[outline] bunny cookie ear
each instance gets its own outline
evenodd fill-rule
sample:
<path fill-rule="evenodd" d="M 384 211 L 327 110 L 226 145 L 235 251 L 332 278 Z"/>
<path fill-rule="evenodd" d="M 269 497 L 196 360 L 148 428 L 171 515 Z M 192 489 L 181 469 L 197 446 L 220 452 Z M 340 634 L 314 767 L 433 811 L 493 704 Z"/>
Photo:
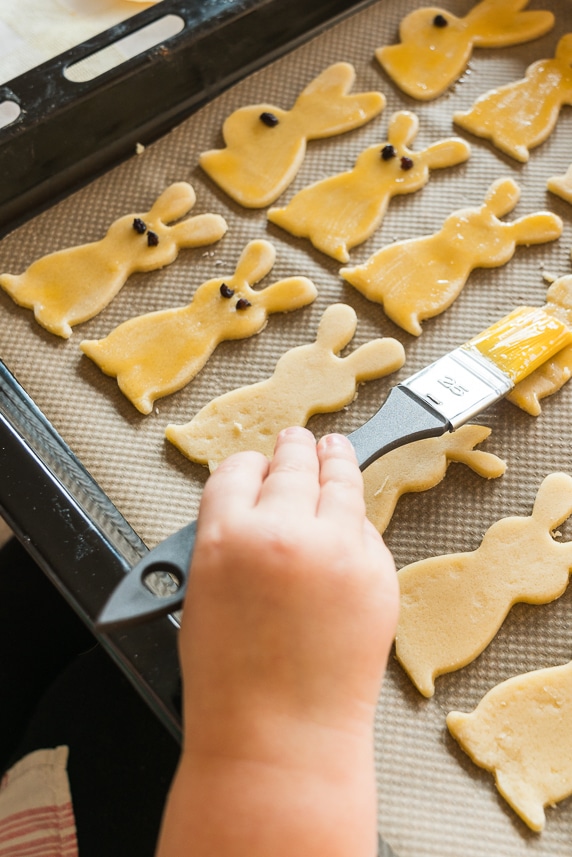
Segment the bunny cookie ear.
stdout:
<path fill-rule="evenodd" d="M 345 304 L 337 303 L 326 308 L 319 323 L 316 339 L 316 343 L 322 348 L 337 354 L 351 341 L 355 333 L 357 325 L 357 316 L 353 308 Z"/>
<path fill-rule="evenodd" d="M 481 0 L 467 15 L 465 19 L 468 28 L 472 35 L 474 45 L 480 47 L 502 47 L 526 42 L 544 35 L 554 26 L 554 16 L 551 12 L 534 10 L 521 12 L 521 9 L 528 5 L 529 0 Z"/>
<path fill-rule="evenodd" d="M 558 43 L 555 54 L 555 58 L 562 63 L 570 65 L 572 64 L 572 33 L 568 33 L 561 38 Z"/>
<path fill-rule="evenodd" d="M 495 216 L 500 218 L 513 210 L 517 204 L 520 198 L 520 189 L 516 182 L 510 178 L 502 178 L 492 183 L 487 192 L 484 205 L 493 212 Z"/>
<path fill-rule="evenodd" d="M 196 195 L 192 186 L 185 182 L 178 182 L 171 185 L 162 192 L 153 205 L 149 212 L 149 219 L 158 219 L 166 223 L 176 220 L 188 213 L 192 208 L 196 201 Z"/>
<path fill-rule="evenodd" d="M 446 442 L 446 455 L 449 460 L 465 464 L 479 475 L 488 478 L 496 478 L 502 475 L 506 469 L 506 463 L 495 455 L 481 450 L 473 448 L 487 439 L 491 432 L 490 427 L 474 424 L 466 424 L 455 431 L 445 436 Z"/>
<path fill-rule="evenodd" d="M 240 257 L 233 277 L 233 281 L 255 284 L 268 274 L 275 262 L 276 254 L 275 247 L 269 242 L 261 239 L 249 242 L 242 252 Z"/>
<path fill-rule="evenodd" d="M 418 133 L 419 121 L 417 115 L 410 111 L 398 111 L 391 116 L 389 122 L 387 135 L 389 143 L 399 147 L 408 147 L 413 141 Z"/>
<path fill-rule="evenodd" d="M 556 472 L 548 475 L 541 484 L 533 506 L 532 517 L 552 532 L 572 515 L 572 477 L 562 472 Z"/>
<path fill-rule="evenodd" d="M 298 114 L 307 139 L 314 139 L 335 135 L 361 126 L 378 114 L 384 108 L 386 100 L 381 92 L 371 92 L 352 94 L 348 93 L 355 80 L 355 71 L 353 66 L 346 62 L 340 62 L 328 67 L 303 90 L 292 109 L 292 113 Z"/>

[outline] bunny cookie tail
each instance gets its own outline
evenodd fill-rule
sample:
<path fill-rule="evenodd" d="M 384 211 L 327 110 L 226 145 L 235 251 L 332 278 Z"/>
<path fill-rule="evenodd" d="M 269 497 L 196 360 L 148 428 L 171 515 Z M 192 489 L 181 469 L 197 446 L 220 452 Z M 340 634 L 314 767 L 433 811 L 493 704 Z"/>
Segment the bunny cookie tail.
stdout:
<path fill-rule="evenodd" d="M 30 304 L 23 303 L 19 295 L 19 293 L 22 283 L 22 277 L 20 276 L 8 274 L 2 274 L 0 277 L 0 287 L 17 303 L 22 306 L 30 306 Z"/>
<path fill-rule="evenodd" d="M 500 727 L 495 721 L 494 713 L 481 711 L 477 709 L 469 714 L 453 710 L 447 715 L 446 724 L 452 736 L 475 764 L 494 774 L 496 785 L 501 795 L 532 830 L 539 832 L 545 827 L 545 813 L 543 803 L 533 787 L 522 778 L 515 776 L 515 772 L 509 770 L 509 754 L 503 753 L 502 745 L 495 736 Z M 493 694 L 498 688 L 493 688 Z"/>
<path fill-rule="evenodd" d="M 184 455 L 191 460 L 204 465 L 208 465 L 209 461 L 205 450 L 200 447 L 205 445 L 200 443 L 200 438 L 194 437 L 194 427 L 192 421 L 186 424 L 168 424 L 165 430 L 165 437 L 171 443 Z"/>
<path fill-rule="evenodd" d="M 26 274 L 19 275 L 3 274 L 0 277 L 0 286 L 10 297 L 15 303 L 27 309 L 33 309 L 36 321 L 49 332 L 67 340 L 72 334 L 72 329 L 67 318 L 62 318 L 62 311 L 56 307 L 45 306 L 42 300 L 26 280 Z"/>

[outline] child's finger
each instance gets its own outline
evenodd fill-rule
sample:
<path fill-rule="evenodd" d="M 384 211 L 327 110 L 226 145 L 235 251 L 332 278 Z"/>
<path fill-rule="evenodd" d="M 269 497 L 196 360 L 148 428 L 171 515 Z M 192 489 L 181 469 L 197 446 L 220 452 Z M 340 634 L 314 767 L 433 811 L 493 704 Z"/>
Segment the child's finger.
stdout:
<path fill-rule="evenodd" d="M 365 514 L 365 504 L 363 494 L 363 479 L 357 463 L 355 452 L 349 440 L 342 435 L 332 434 L 322 438 L 317 447 L 320 464 L 320 497 L 318 507 L 318 517 L 324 516 L 338 522 L 340 527 L 362 531 Z"/>
<path fill-rule="evenodd" d="M 233 454 L 220 464 L 207 481 L 201 499 L 200 512 L 201 518 L 212 517 L 222 518 L 229 515 L 235 515 L 243 509 L 253 508 L 257 503 L 259 498 L 261 487 L 269 469 L 269 463 L 266 457 L 259 452 L 244 452 Z"/>
<path fill-rule="evenodd" d="M 261 489 L 259 506 L 271 505 L 275 510 L 283 507 L 283 514 L 315 515 L 320 490 L 319 481 L 319 468 L 315 439 L 311 432 L 301 427 L 294 427 L 283 430 L 278 437 L 273 458 L 270 464 L 268 474 Z"/>

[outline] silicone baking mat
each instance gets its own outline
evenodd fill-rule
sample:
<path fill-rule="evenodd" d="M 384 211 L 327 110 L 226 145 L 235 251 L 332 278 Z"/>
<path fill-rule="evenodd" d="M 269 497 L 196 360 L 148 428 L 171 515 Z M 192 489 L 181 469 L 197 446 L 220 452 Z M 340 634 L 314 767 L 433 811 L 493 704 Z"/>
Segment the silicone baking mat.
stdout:
<path fill-rule="evenodd" d="M 546 36 L 523 45 L 493 50 L 476 49 L 462 78 L 442 98 L 421 104 L 403 95 L 386 77 L 373 57 L 375 48 L 396 41 L 400 19 L 420 4 L 411 0 L 382 0 L 366 7 L 218 97 L 167 136 L 0 241 L 0 269 L 17 274 L 44 252 L 100 238 L 114 219 L 126 213 L 147 210 L 162 190 L 173 181 L 188 180 L 198 193 L 193 214 L 210 211 L 224 215 L 230 229 L 214 246 L 182 251 L 175 263 L 160 271 L 132 276 L 118 296 L 98 317 L 76 328 L 67 342 L 50 335 L 36 324 L 31 314 L 0 293 L 0 335 L 3 360 L 149 548 L 195 517 L 207 470 L 188 461 L 163 438 L 166 424 L 185 422 L 217 394 L 268 377 L 285 350 L 313 340 L 320 317 L 328 305 L 342 300 L 357 309 L 358 329 L 350 348 L 381 335 L 396 336 L 405 346 L 406 364 L 393 376 L 361 386 L 356 402 L 339 413 L 313 418 L 309 426 L 318 435 L 331 430 L 350 432 L 376 411 L 391 386 L 523 304 L 543 305 L 549 278 L 571 274 L 572 207 L 546 190 L 547 177 L 564 173 L 572 159 L 572 110 L 564 107 L 552 136 L 521 165 L 481 141 L 459 132 L 452 124 L 453 111 L 468 108 L 478 95 L 498 85 L 521 78 L 532 61 L 553 56 L 559 37 L 572 29 L 570 2 L 532 2 L 534 8 L 551 8 L 556 14 L 556 25 Z M 507 220 L 548 208 L 564 221 L 563 237 L 549 244 L 519 248 L 507 266 L 473 272 L 461 295 L 445 313 L 424 323 L 422 335 L 415 339 L 390 322 L 379 305 L 369 302 L 339 277 L 339 264 L 267 222 L 265 210 L 245 210 L 232 203 L 196 165 L 200 152 L 221 145 L 221 123 L 234 108 L 259 101 L 290 108 L 301 89 L 327 66 L 341 60 L 353 63 L 357 74 L 353 91 L 381 90 L 388 100 L 383 113 L 361 129 L 327 140 L 310 142 L 301 171 L 280 202 L 314 180 L 350 168 L 364 147 L 385 141 L 389 117 L 400 108 L 415 111 L 420 122 L 413 150 L 454 134 L 471 141 L 472 156 L 463 166 L 435 171 L 423 191 L 392 200 L 380 230 L 350 254 L 354 265 L 392 241 L 433 233 L 452 210 L 481 204 L 491 182 L 507 175 L 517 180 L 522 198 Z M 488 649 L 471 666 L 438 680 L 434 698 L 422 699 L 392 656 L 379 707 L 376 736 L 381 831 L 401 857 L 479 857 L 483 855 L 569 857 L 572 839 L 572 800 L 548 810 L 545 832 L 532 834 L 498 795 L 490 775 L 474 766 L 448 735 L 444 718 L 451 709 L 471 710 L 489 688 L 513 674 L 569 661 L 572 654 L 571 594 L 567 593 L 548 606 L 517 605 Z M 102 337 L 127 318 L 161 308 L 188 303 L 201 282 L 233 271 L 243 247 L 254 238 L 267 238 L 277 247 L 277 261 L 266 283 L 297 273 L 313 278 L 320 294 L 312 306 L 289 314 L 271 316 L 265 330 L 254 338 L 220 345 L 196 379 L 179 393 L 158 401 L 150 416 L 141 416 L 121 394 L 114 379 L 105 376 L 79 351 L 79 341 Z M 487 481 L 460 463 L 451 466 L 442 484 L 428 492 L 404 496 L 385 535 L 399 567 L 432 554 L 474 550 L 491 523 L 510 514 L 529 515 L 540 481 L 553 470 L 572 472 L 572 383 L 544 403 L 537 419 L 502 401 L 478 420 L 493 429 L 483 448 L 508 462 L 503 478 Z M 472 3 L 448 0 L 448 10 L 465 15 Z"/>

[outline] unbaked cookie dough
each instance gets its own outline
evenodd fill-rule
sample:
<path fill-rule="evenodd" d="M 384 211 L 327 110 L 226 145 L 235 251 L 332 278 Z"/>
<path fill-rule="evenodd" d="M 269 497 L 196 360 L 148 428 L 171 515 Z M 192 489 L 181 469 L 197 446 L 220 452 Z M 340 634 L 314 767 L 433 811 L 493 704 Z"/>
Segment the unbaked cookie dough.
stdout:
<path fill-rule="evenodd" d="M 196 198 L 193 188 L 184 181 L 170 185 L 159 197 L 149 211 L 125 215 L 114 222 L 100 241 L 61 250 L 38 259 L 23 274 L 0 274 L 0 286 L 17 304 L 33 310 L 37 322 L 50 332 L 66 339 L 72 335 L 72 326 L 87 321 L 102 311 L 115 297 L 131 274 L 159 269 L 173 262 L 181 248 L 195 247 L 214 243 L 225 234 L 228 225 L 220 215 L 204 214 L 168 225 L 171 221 L 178 221 L 194 206 Z"/>
<path fill-rule="evenodd" d="M 84 340 L 80 345 L 81 349 L 106 374 L 116 377 L 120 389 L 142 414 L 150 413 L 156 399 L 178 391 L 191 381 L 203 367 L 218 344 L 225 340 L 248 338 L 265 328 L 269 313 L 292 311 L 310 304 L 318 294 L 312 281 L 304 277 L 289 277 L 257 291 L 251 287 L 269 273 L 275 261 L 274 246 L 265 240 L 254 240 L 248 244 L 241 254 L 235 273 L 228 277 L 210 280 L 198 287 L 191 303 L 186 306 L 149 313 L 126 321 L 101 340 Z"/>
<path fill-rule="evenodd" d="M 503 265 L 513 257 L 517 245 L 528 245 L 548 242 L 560 237 L 563 227 L 561 219 L 551 212 L 537 212 L 508 223 L 498 219 L 514 209 L 519 199 L 520 189 L 512 179 L 504 178 L 492 183 L 481 207 L 457 210 L 446 219 L 442 228 L 432 235 L 396 242 L 382 248 L 361 265 L 340 270 L 341 276 L 369 299 L 381 303 L 387 316 L 409 333 L 419 336 L 422 332 L 421 321 L 444 312 L 460 294 L 472 270 L 479 267 L 491 268 Z"/>
<path fill-rule="evenodd" d="M 559 391 L 568 381 L 572 375 L 572 346 L 568 345 L 517 384 L 506 397 L 511 402 L 533 416 L 538 416 L 541 412 L 540 400 Z M 572 328 L 572 274 L 558 279 L 549 287 L 547 294 L 547 302 L 544 309 Z"/>
<path fill-rule="evenodd" d="M 225 148 L 204 152 L 199 159 L 200 166 L 232 199 L 247 208 L 262 208 L 274 202 L 292 182 L 304 160 L 307 140 L 333 136 L 360 127 L 382 111 L 385 104 L 385 96 L 379 92 L 348 94 L 355 78 L 355 70 L 349 63 L 341 62 L 327 68 L 304 89 L 290 110 L 285 110 L 270 104 L 257 104 L 238 109 L 225 120 L 222 130 Z"/>
<path fill-rule="evenodd" d="M 567 202 L 572 204 L 572 163 L 568 168 L 567 172 L 563 175 L 559 175 L 551 177 L 547 180 L 547 189 L 553 193 L 559 196 Z"/>
<path fill-rule="evenodd" d="M 432 557 L 402 568 L 398 573 L 400 592 L 400 615 L 396 637 L 396 655 L 415 686 L 427 698 L 434 694 L 434 681 L 437 676 L 460 669 L 473 661 L 492 641 L 512 606 L 517 603 L 545 604 L 556 599 L 566 590 L 572 565 L 572 542 L 559 543 L 552 534 L 572 513 L 572 477 L 564 473 L 551 473 L 540 485 L 531 515 L 527 517 L 509 517 L 496 522 L 487 531 L 480 546 L 472 552 Z"/>
<path fill-rule="evenodd" d="M 449 712 L 446 722 L 449 730 L 461 747 L 477 765 L 493 773 L 499 792 L 522 819 L 533 831 L 542 832 L 546 822 L 545 809 L 572 795 L 572 662 L 562 665 L 538 670 L 510 678 L 490 690 L 472 713 Z"/>
<path fill-rule="evenodd" d="M 399 32 L 400 44 L 381 47 L 374 54 L 386 72 L 405 93 L 418 100 L 430 100 L 440 95 L 461 76 L 471 56 L 473 47 L 498 48 L 528 41 L 549 32 L 554 23 L 554 15 L 547 11 L 520 11 L 528 4 L 528 0 L 482 0 L 463 17 L 457 17 L 447 10 L 436 7 L 423 7 L 412 12 L 402 21 Z"/>
<path fill-rule="evenodd" d="M 418 191 L 429 181 L 430 170 L 456 166 L 470 157 L 470 146 L 459 138 L 451 138 L 435 142 L 423 150 L 413 151 L 408 147 L 417 134 L 418 120 L 416 115 L 408 111 L 400 111 L 390 118 L 387 142 L 369 147 L 360 154 L 353 169 L 317 182 L 303 189 L 283 208 L 271 208 L 268 213 L 268 219 L 297 237 L 307 237 L 317 249 L 344 263 L 349 260 L 349 249 L 367 240 L 380 225 L 392 197 Z"/>
<path fill-rule="evenodd" d="M 492 430 L 485 426 L 468 424 L 438 437 L 419 440 L 386 453 L 366 468 L 363 475 L 367 516 L 382 534 L 388 526 L 400 497 L 405 493 L 426 491 L 438 485 L 444 477 L 451 462 L 462 462 L 484 478 L 497 478 L 505 472 L 507 464 L 494 454 L 474 449 L 476 445 L 488 438 Z"/>
<path fill-rule="evenodd" d="M 349 305 L 335 303 L 326 309 L 320 322 L 315 343 L 294 348 L 282 355 L 269 379 L 226 393 L 207 404 L 191 421 L 184 425 L 169 425 L 164 434 L 191 460 L 208 465 L 212 472 L 229 454 L 246 449 L 257 450 L 271 458 L 277 436 L 282 429 L 292 425 L 305 425 L 313 414 L 337 411 L 354 401 L 358 384 L 386 375 L 400 368 L 404 361 L 404 348 L 397 340 L 390 338 L 377 339 L 367 342 L 343 358 L 338 355 L 354 336 L 357 324 L 356 313 Z"/>
<path fill-rule="evenodd" d="M 554 129 L 563 105 L 572 105 L 572 33 L 568 33 L 559 40 L 554 59 L 545 59 L 535 62 L 527 69 L 525 78 L 516 82 L 490 91 L 479 97 L 468 112 L 456 112 L 453 117 L 456 124 L 475 135 L 491 141 L 498 149 L 520 162 L 527 162 L 532 148 L 537 147 L 547 139 Z"/>

